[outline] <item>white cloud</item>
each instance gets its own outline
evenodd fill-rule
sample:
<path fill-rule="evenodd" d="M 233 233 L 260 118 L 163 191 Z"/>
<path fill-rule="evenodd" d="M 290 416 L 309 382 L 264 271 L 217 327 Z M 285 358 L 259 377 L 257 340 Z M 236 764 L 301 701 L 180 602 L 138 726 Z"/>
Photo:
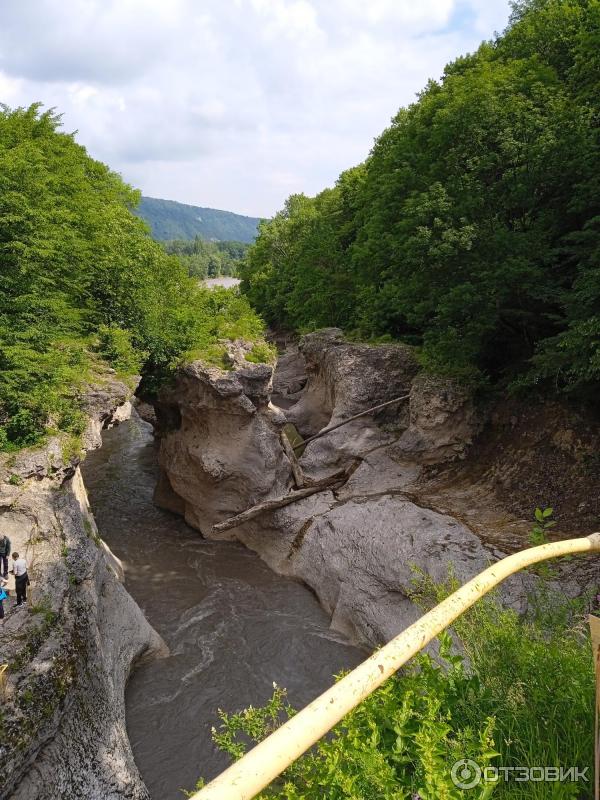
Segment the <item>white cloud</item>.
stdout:
<path fill-rule="evenodd" d="M 16 4 L 3 2 L 0 12 L 0 65 L 6 73 L 41 81 L 92 79 L 104 83 L 125 83 L 134 78 L 142 76 L 157 58 L 169 54 L 169 35 L 180 33 L 187 4 L 179 0 L 171 0 L 167 3 L 154 0 L 21 0 Z"/>
<path fill-rule="evenodd" d="M 68 86 L 67 91 L 71 99 L 72 104 L 77 107 L 82 108 L 89 104 L 89 101 L 98 94 L 98 90 L 96 87 L 86 84 L 76 83 Z"/>
<path fill-rule="evenodd" d="M 327 4 L 321 3 L 322 13 L 330 18 L 356 22 L 375 27 L 383 26 L 388 32 L 391 24 L 397 30 L 400 26 L 404 32 L 413 32 L 433 29 L 448 22 L 456 4 L 455 0 L 420 0 L 420 2 L 405 2 L 401 0 L 341 0 L 331 0 Z"/>
<path fill-rule="evenodd" d="M 248 6 L 266 23 L 263 32 L 267 39 L 273 40 L 279 37 L 300 43 L 308 43 L 320 39 L 322 32 L 317 23 L 317 13 L 315 7 L 305 0 L 291 0 L 291 2 L 284 0 L 250 0 Z"/>
<path fill-rule="evenodd" d="M 261 215 L 274 213 L 291 191 L 315 192 L 334 181 L 340 171 L 364 159 L 374 140 L 400 106 L 412 101 L 429 77 L 439 77 L 446 63 L 504 27 L 509 14 L 508 0 L 289 0 L 149 0 L 20 0 L 19 4 L 0 4 L 0 101 L 22 106 L 38 100 L 63 112 L 66 130 L 78 129 L 78 140 L 147 194 Z"/>
<path fill-rule="evenodd" d="M 22 95 L 22 80 L 12 78 L 7 75 L 0 72 L 0 102 L 10 105 L 17 103 Z"/>

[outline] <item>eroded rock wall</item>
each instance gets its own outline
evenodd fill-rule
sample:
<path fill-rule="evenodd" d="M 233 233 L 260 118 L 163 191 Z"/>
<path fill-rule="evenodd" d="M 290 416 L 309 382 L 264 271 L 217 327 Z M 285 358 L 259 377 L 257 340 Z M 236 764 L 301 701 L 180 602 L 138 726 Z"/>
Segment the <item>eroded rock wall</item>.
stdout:
<path fill-rule="evenodd" d="M 289 474 L 289 464 L 285 458 L 279 436 L 285 422 L 284 414 L 270 404 L 272 366 L 248 363 L 228 372 L 194 363 L 182 368 L 174 386 L 162 391 L 157 406 L 161 442 L 159 460 L 163 471 L 154 500 L 161 506 L 182 513 L 189 524 L 208 535 L 213 524 L 237 513 L 271 495 L 284 492 Z"/>
<path fill-rule="evenodd" d="M 164 653 L 164 645 L 123 587 L 121 565 L 99 538 L 78 467 L 79 456 L 65 453 L 65 441 L 52 439 L 46 447 L 19 453 L 16 458 L 5 457 L 0 465 L 0 525 L 11 539 L 13 548 L 27 556 L 32 583 L 27 609 L 12 610 L 13 598 L 4 604 L 7 616 L 0 630 L 0 663 L 8 663 L 8 677 L 0 710 L 0 797 L 10 800 L 47 800 L 53 796 L 62 800 L 147 800 L 148 794 L 135 765 L 126 732 L 124 706 L 124 687 L 135 660 Z M 88 449 L 100 444 L 100 429 L 121 419 L 127 414 L 128 388 L 110 378 L 89 391 L 87 410 L 91 419 L 83 441 Z"/>
<path fill-rule="evenodd" d="M 470 529 L 453 517 L 420 507 L 406 494 L 425 464 L 438 463 L 461 455 L 479 424 L 468 396 L 449 383 L 422 379 L 412 349 L 402 345 L 371 346 L 347 342 L 339 330 L 330 329 L 306 336 L 277 379 L 275 398 L 297 396 L 299 384 L 305 384 L 297 403 L 286 409 L 275 410 L 269 400 L 272 385 L 272 369 L 251 364 L 226 373 L 194 364 L 181 371 L 175 385 L 159 399 L 158 417 L 178 421 L 161 436 L 160 461 L 171 492 L 165 499 L 171 509 L 182 503 L 187 520 L 206 536 L 213 536 L 212 526 L 263 500 L 280 496 L 293 489 L 290 464 L 280 444 L 280 429 L 287 419 L 306 436 L 378 404 L 401 397 L 401 401 L 372 416 L 363 417 L 309 444 L 299 461 L 306 475 L 315 481 L 358 459 L 359 466 L 345 486 L 316 494 L 231 529 L 228 533 L 259 553 L 277 572 L 297 578 L 312 588 L 332 618 L 332 625 L 361 643 L 373 646 L 388 640 L 419 615 L 410 598 L 414 566 L 438 580 L 446 577 L 450 564 L 461 581 L 477 573 L 501 553 L 488 550 Z M 516 579 L 505 588 L 506 601 L 521 607 L 525 593 L 522 579 Z"/>

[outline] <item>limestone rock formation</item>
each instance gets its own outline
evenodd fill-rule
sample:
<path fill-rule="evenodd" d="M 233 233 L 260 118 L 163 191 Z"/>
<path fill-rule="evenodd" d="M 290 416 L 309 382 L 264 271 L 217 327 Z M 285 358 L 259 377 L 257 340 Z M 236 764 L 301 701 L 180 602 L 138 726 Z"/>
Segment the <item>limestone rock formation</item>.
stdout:
<path fill-rule="evenodd" d="M 182 510 L 188 523 L 208 535 L 213 524 L 242 511 L 265 497 L 285 491 L 289 474 L 289 463 L 284 455 L 279 436 L 285 421 L 284 415 L 269 403 L 273 367 L 247 362 L 234 371 L 228 372 L 196 362 L 184 367 L 179 373 L 175 384 L 161 392 L 156 408 L 161 439 L 159 461 L 164 474 L 159 483 L 155 499 L 158 504 L 171 510 Z"/>
<path fill-rule="evenodd" d="M 377 346 L 348 342 L 339 329 L 331 328 L 304 336 L 299 344 L 299 352 L 305 364 L 307 376 L 306 388 L 299 400 L 287 413 L 288 419 L 295 424 L 302 434 L 313 434 L 328 424 L 332 424 L 377 404 L 409 392 L 412 380 L 419 369 L 411 347 L 399 344 L 386 344 Z"/>
<path fill-rule="evenodd" d="M 407 455 L 423 463 L 437 463 L 459 457 L 464 457 L 467 448 L 481 428 L 483 419 L 476 413 L 471 394 L 451 380 L 427 375 L 418 375 L 413 382 L 410 395 L 410 421 L 409 426 L 397 443 L 395 449 L 397 453 Z"/>
<path fill-rule="evenodd" d="M 279 406 L 286 409 L 295 404 L 300 398 L 307 381 L 306 366 L 305 361 L 296 344 L 291 344 L 286 351 L 279 357 L 273 377 L 273 389 L 272 393 L 273 401 Z"/>
<path fill-rule="evenodd" d="M 441 581 L 451 565 L 461 581 L 477 573 L 502 553 L 487 550 L 475 534 L 453 517 L 417 506 L 407 494 L 425 464 L 458 456 L 471 438 L 477 421 L 468 397 L 448 382 L 438 384 L 418 374 L 418 366 L 411 348 L 401 345 L 372 346 L 347 342 L 339 330 L 329 329 L 306 336 L 286 357 L 283 371 L 277 377 L 275 398 L 295 396 L 306 371 L 307 380 L 297 403 L 282 411 L 270 405 L 271 367 L 251 365 L 227 373 L 194 363 L 180 371 L 173 387 L 161 395 L 157 409 L 161 429 L 160 462 L 164 473 L 156 493 L 161 503 L 174 510 L 183 505 L 186 520 L 210 537 L 213 525 L 261 501 L 292 491 L 291 467 L 280 443 L 280 430 L 286 420 L 295 424 L 305 436 L 380 403 L 408 395 L 406 399 L 373 416 L 363 417 L 309 444 L 299 461 L 306 475 L 317 480 L 358 458 L 361 464 L 344 487 L 321 492 L 232 528 L 228 533 L 259 553 L 273 569 L 303 581 L 316 592 L 336 628 L 372 647 L 387 640 L 413 621 L 418 613 L 409 595 L 414 566 Z M 508 588 L 507 600 L 519 606 L 524 602 L 524 581 L 516 578 Z"/>
<path fill-rule="evenodd" d="M 381 496 L 357 496 L 313 517 L 304 530 L 302 546 L 290 557 L 291 574 L 301 578 L 315 590 L 324 608 L 331 614 L 333 627 L 344 632 L 352 639 L 362 641 L 374 646 L 391 639 L 421 615 L 410 598 L 421 571 L 440 583 L 448 578 L 448 565 L 452 564 L 453 573 L 461 584 L 488 566 L 492 555 L 468 529 L 455 519 L 417 506 L 400 495 L 388 493 Z M 511 580 L 504 590 L 505 600 L 522 609 L 526 598 L 519 578 Z"/>
<path fill-rule="evenodd" d="M 307 384 L 298 402 L 284 413 L 303 435 L 310 435 L 325 427 L 333 425 L 375 405 L 409 394 L 418 366 L 411 347 L 398 344 L 373 346 L 346 341 L 341 331 L 334 328 L 307 335 L 300 341 L 299 354 L 306 366 Z M 316 477 L 340 467 L 355 457 L 365 458 L 375 450 L 395 441 L 408 424 L 408 402 L 402 401 L 371 416 L 364 417 L 348 424 L 309 445 L 303 456 L 303 466 L 311 477 Z"/>
<path fill-rule="evenodd" d="M 102 443 L 101 434 L 103 429 L 116 425 L 130 417 L 131 413 L 131 400 L 132 390 L 122 382 L 114 378 L 114 370 L 107 370 L 108 374 L 102 384 L 89 386 L 84 396 L 84 409 L 88 416 L 89 420 L 83 439 L 83 446 L 85 450 L 91 450 L 100 447 Z"/>
<path fill-rule="evenodd" d="M 164 645 L 120 583 L 123 573 L 118 561 L 99 538 L 78 467 L 78 456 L 63 454 L 62 442 L 56 437 L 44 447 L 3 458 L 0 464 L 0 523 L 16 550 L 26 555 L 32 580 L 28 608 L 11 611 L 12 599 L 4 604 L 8 613 L 0 632 L 0 662 L 9 664 L 6 691 L 1 705 L 0 796 L 9 800 L 46 800 L 52 796 L 64 800 L 147 800 L 148 794 L 133 760 L 125 725 L 124 686 L 135 660 L 164 652 Z M 98 446 L 100 430 L 124 417 L 130 389 L 112 379 L 90 389 L 87 408 L 91 419 L 84 438 L 87 447 Z"/>

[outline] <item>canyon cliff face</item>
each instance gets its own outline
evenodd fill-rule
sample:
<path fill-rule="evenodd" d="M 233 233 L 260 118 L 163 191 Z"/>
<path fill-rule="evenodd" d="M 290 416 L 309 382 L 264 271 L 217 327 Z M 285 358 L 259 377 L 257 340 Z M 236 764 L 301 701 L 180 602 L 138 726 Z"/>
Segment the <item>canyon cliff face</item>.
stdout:
<path fill-rule="evenodd" d="M 236 370 L 228 372 L 194 363 L 183 367 L 174 386 L 161 392 L 157 413 L 161 434 L 159 461 L 163 470 L 154 499 L 161 506 L 183 514 L 189 525 L 206 532 L 216 523 L 272 494 L 284 491 L 289 475 L 289 464 L 282 454 L 279 434 L 286 421 L 284 415 L 269 403 L 272 369 L 268 365 L 239 362 Z"/>
<path fill-rule="evenodd" d="M 460 582 L 470 578 L 503 553 L 498 547 L 485 547 L 478 536 L 458 518 L 417 503 L 413 495 L 424 470 L 462 457 L 481 424 L 469 396 L 450 382 L 421 376 L 411 348 L 396 344 L 372 346 L 347 342 L 339 330 L 330 329 L 303 337 L 298 350 L 287 353 L 272 383 L 272 368 L 232 359 L 232 371 L 215 370 L 196 363 L 181 370 L 174 385 L 160 396 L 157 405 L 163 476 L 156 492 L 156 502 L 180 513 L 206 537 L 219 536 L 212 527 L 264 500 L 278 498 L 293 490 L 292 468 L 280 441 L 283 424 L 292 422 L 304 437 L 387 400 L 405 398 L 374 415 L 358 419 L 308 444 L 299 462 L 308 480 L 317 481 L 354 462 L 359 465 L 346 484 L 322 491 L 284 507 L 270 511 L 225 532 L 259 553 L 275 571 L 299 579 L 312 588 L 332 618 L 332 626 L 369 647 L 387 641 L 420 615 L 410 598 L 416 569 L 440 581 L 447 577 L 450 565 Z M 505 601 L 522 608 L 529 578 L 516 577 L 503 588 Z"/>
<path fill-rule="evenodd" d="M 79 469 L 79 456 L 66 453 L 65 443 L 55 437 L 44 447 L 4 457 L 0 465 L 0 527 L 10 538 L 14 549 L 27 556 L 31 581 L 28 608 L 11 611 L 15 596 L 4 603 L 7 616 L 0 630 L 0 663 L 9 664 L 0 711 L 0 797 L 10 800 L 46 800 L 52 796 L 64 800 L 146 800 L 149 796 L 135 765 L 126 733 L 124 707 L 124 685 L 136 660 L 164 653 L 164 645 L 122 585 L 122 567 L 98 536 Z M 128 416 L 129 389 L 109 376 L 87 393 L 87 409 L 90 421 L 83 440 L 86 450 L 100 446 L 100 431 Z"/>

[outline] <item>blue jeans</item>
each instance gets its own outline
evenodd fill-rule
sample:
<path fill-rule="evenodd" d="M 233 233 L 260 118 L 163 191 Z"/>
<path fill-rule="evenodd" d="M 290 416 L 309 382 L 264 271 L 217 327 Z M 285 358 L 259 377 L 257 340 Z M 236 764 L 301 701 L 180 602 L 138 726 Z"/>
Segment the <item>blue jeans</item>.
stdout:
<path fill-rule="evenodd" d="M 0 554 L 0 573 L 5 579 L 8 575 L 8 555 Z"/>

